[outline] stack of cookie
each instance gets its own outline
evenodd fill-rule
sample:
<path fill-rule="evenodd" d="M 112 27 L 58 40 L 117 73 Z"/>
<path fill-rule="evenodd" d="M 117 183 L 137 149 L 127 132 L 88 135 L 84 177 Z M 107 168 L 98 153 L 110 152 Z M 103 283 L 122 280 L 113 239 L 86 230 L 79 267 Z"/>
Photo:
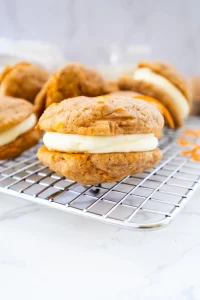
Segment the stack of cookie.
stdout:
<path fill-rule="evenodd" d="M 161 151 L 157 148 L 158 141 L 154 134 L 162 129 L 164 121 L 162 116 L 156 108 L 142 100 L 138 101 L 134 100 L 130 97 L 125 97 L 121 98 L 116 96 L 108 97 L 79 97 L 65 100 L 58 104 L 52 104 L 44 113 L 39 121 L 39 128 L 46 131 L 43 140 L 45 146 L 41 147 L 38 152 L 38 158 L 46 165 L 58 173 L 78 182 L 85 184 L 95 184 L 116 181 L 130 174 L 134 174 L 142 172 L 146 169 L 151 168 L 159 161 L 162 155 Z"/>
<path fill-rule="evenodd" d="M 106 82 L 102 76 L 95 70 L 88 68 L 81 64 L 74 63 L 66 66 L 51 76 L 39 66 L 35 66 L 26 62 L 22 62 L 12 67 L 6 67 L 0 77 L 1 88 L 0 111 L 0 144 L 1 150 L 0 159 L 8 159 L 18 155 L 38 142 L 43 131 L 45 132 L 43 139 L 44 145 L 38 150 L 38 157 L 41 162 L 59 174 L 83 184 L 96 184 L 115 181 L 129 175 L 139 173 L 154 166 L 162 157 L 161 151 L 158 147 L 158 140 L 162 135 L 162 130 L 164 123 L 172 129 L 181 127 L 189 113 L 190 105 L 190 95 L 187 82 L 173 67 L 166 64 L 143 62 L 138 65 L 132 76 L 119 78 L 118 82 Z M 34 127 L 39 119 L 38 125 Z"/>

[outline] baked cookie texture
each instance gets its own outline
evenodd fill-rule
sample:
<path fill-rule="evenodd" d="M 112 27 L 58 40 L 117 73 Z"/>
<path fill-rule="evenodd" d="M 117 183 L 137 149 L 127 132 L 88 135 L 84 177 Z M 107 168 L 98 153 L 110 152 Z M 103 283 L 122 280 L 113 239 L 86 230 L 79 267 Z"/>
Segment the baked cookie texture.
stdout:
<path fill-rule="evenodd" d="M 188 79 L 188 84 L 189 84 L 191 88 L 191 92 L 192 100 L 195 101 L 200 101 L 200 76 L 194 76 Z"/>
<path fill-rule="evenodd" d="M 154 98 L 158 100 L 165 105 L 170 112 L 174 121 L 176 128 L 182 127 L 184 123 L 183 117 L 181 116 L 180 111 L 178 106 L 174 104 L 173 98 L 159 87 L 157 85 L 141 80 L 136 80 L 130 77 L 121 77 L 118 82 L 119 89 L 124 90 L 131 90 Z M 191 98 L 191 90 L 187 80 L 171 65 L 166 63 L 156 62 L 141 62 L 138 64 L 138 68 L 150 68 L 153 72 L 158 74 L 169 80 L 174 86 L 178 88 L 186 99 L 190 106 Z"/>
<path fill-rule="evenodd" d="M 32 114 L 33 110 L 33 106 L 28 102 L 22 99 L 17 99 L 17 103 L 15 98 L 9 97 L 1 97 L 0 100 L 0 132 L 8 129 L 18 124 L 26 119 Z"/>
<path fill-rule="evenodd" d="M 110 93 L 119 92 L 120 92 L 118 85 L 118 82 L 116 81 L 117 82 L 113 81 L 107 81 L 106 83 L 105 81 L 104 88 L 104 92 L 103 94 L 105 95 Z"/>
<path fill-rule="evenodd" d="M 191 115 L 200 115 L 200 76 L 194 76 L 190 78 L 189 77 L 188 81 L 191 88 L 192 98 L 191 111 Z"/>
<path fill-rule="evenodd" d="M 139 93 L 132 91 L 126 91 L 118 90 L 120 91 L 116 91 L 109 94 L 106 96 L 113 97 L 117 96 L 122 97 L 132 97 L 136 100 L 138 99 L 134 97 L 140 96 L 138 97 L 140 97 L 139 101 L 141 100 L 143 95 Z M 158 131 L 154 133 L 157 138 L 160 139 L 163 137 L 163 129 L 159 129 Z M 161 108 L 154 103 L 150 102 L 147 101 L 149 103 L 153 105 L 159 110 L 161 114 L 163 114 L 161 110 L 159 109 Z M 143 100 L 146 101 L 145 97 L 144 98 Z"/>
<path fill-rule="evenodd" d="M 0 160 L 4 160 L 13 158 L 20 155 L 21 154 L 25 151 L 29 149 L 38 143 L 42 134 L 42 131 L 38 129 L 32 128 L 32 129 L 19 136 L 16 140 L 10 143 L 3 146 L 0 146 Z"/>
<path fill-rule="evenodd" d="M 83 154 L 75 154 L 63 153 L 55 151 L 50 151 L 43 145 L 38 151 L 38 157 L 41 162 L 57 173 L 63 176 L 63 175 L 69 178 L 82 184 L 90 185 L 94 185 L 100 183 L 113 182 L 122 178 L 130 174 L 135 174 L 143 172 L 146 169 L 152 168 L 162 157 L 162 152 L 158 148 L 152 151 L 145 152 L 125 153 L 121 153 Z"/>
<path fill-rule="evenodd" d="M 30 103 L 22 99 L 7 97 L 2 97 L 0 100 L 0 134 L 5 131 L 19 124 L 27 119 L 33 112 L 33 105 Z M 0 146 L 0 160 L 10 159 L 19 155 L 26 150 L 37 144 L 43 132 L 38 128 L 36 129 L 34 125 L 30 130 L 20 135 L 13 141 L 4 145 Z"/>
<path fill-rule="evenodd" d="M 79 97 L 65 100 L 58 104 L 53 104 L 45 110 L 39 121 L 39 128 L 46 131 L 52 131 L 67 134 L 76 134 L 94 136 L 96 135 L 101 136 L 106 136 L 124 134 L 149 133 L 154 133 L 163 127 L 163 118 L 156 108 L 147 102 L 135 100 L 130 97 L 103 96 L 92 98 L 81 96 Z"/>
<path fill-rule="evenodd" d="M 88 68 L 81 64 L 77 63 L 72 63 L 67 65 L 59 71 L 53 75 L 51 77 L 37 96 L 35 101 L 37 109 L 39 116 L 51 103 L 58 103 L 65 99 L 80 96 L 86 96 L 93 97 L 105 94 L 114 91 L 118 89 L 118 84 L 111 82 L 106 82 L 100 74 L 96 71 L 92 69 Z"/>
<path fill-rule="evenodd" d="M 76 134 L 90 136 L 107 136 L 142 133 L 154 133 L 162 128 L 164 121 L 162 116 L 155 107 L 144 101 L 133 100 L 131 97 L 119 97 L 115 96 L 111 97 L 103 96 L 94 98 L 80 97 L 65 100 L 58 104 L 53 104 L 49 106 L 39 120 L 38 127 L 49 132 L 56 132 L 66 134 Z M 42 163 L 58 173 L 82 184 L 89 185 L 116 181 L 130 174 L 136 174 L 154 166 L 162 158 L 162 152 L 157 148 L 151 151 L 141 152 L 136 152 L 96 153 L 68 153 L 49 150 L 46 146 L 42 146 L 38 151 L 37 156 Z"/>
<path fill-rule="evenodd" d="M 38 94 L 49 77 L 49 73 L 41 67 L 27 62 L 21 62 L 11 66 L 6 66 L 0 76 L 1 92 L 1 96 L 8 96 L 25 99 L 30 102 L 34 103 L 36 95 Z"/>

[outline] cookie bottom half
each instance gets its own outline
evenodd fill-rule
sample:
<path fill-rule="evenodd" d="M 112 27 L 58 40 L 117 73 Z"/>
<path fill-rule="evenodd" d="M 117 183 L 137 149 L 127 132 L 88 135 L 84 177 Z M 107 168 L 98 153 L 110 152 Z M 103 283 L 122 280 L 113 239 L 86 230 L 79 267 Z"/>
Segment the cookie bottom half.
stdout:
<path fill-rule="evenodd" d="M 22 153 L 32 147 L 39 142 L 40 138 L 42 134 L 42 131 L 38 129 L 32 128 L 32 129 L 19 136 L 17 139 L 12 142 L 0 147 L 0 160 L 4 160 L 13 158 L 20 155 Z"/>
<path fill-rule="evenodd" d="M 38 151 L 37 155 L 40 161 L 54 171 L 59 174 L 77 182 L 82 184 L 89 185 L 93 185 L 108 182 L 113 182 L 117 180 L 121 179 L 130 174 L 135 174 L 143 172 L 144 170 L 152 168 L 156 163 L 158 163 L 162 156 L 162 152 L 158 148 L 154 150 L 145 152 L 125 153 L 115 153 L 93 154 L 90 153 L 86 154 L 79 154 L 77 153 L 73 154 L 65 153 L 54 151 L 50 151 L 43 145 Z"/>

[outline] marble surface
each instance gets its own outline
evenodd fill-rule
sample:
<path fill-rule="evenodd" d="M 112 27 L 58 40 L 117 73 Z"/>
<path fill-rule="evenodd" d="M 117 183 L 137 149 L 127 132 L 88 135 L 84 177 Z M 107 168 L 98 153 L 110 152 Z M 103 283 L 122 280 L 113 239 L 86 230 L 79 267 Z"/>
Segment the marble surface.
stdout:
<path fill-rule="evenodd" d="M 0 194 L 0 299 L 5 300 L 17 299 L 24 300 L 63 299 L 111 300 L 154 299 L 181 300 L 200 300 L 199 274 L 200 258 L 200 236 L 199 232 L 200 224 L 200 186 L 194 196 L 188 203 L 186 207 L 169 226 L 154 231 L 133 231 L 121 229 L 45 207 L 17 198 Z"/>

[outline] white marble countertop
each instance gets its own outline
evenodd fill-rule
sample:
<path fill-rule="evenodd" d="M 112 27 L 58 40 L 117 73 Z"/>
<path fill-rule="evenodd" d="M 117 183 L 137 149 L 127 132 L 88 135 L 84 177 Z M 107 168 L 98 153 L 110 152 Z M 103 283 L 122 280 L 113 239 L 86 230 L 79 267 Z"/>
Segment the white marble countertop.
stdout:
<path fill-rule="evenodd" d="M 13 197 L 0 194 L 0 299 L 5 300 L 19 299 L 24 300 L 78 299 L 97 300 L 101 299 L 117 300 L 150 299 L 191 300 L 200 299 L 199 271 L 200 261 L 200 187 L 192 199 L 188 203 L 186 207 L 169 226 L 154 231 L 128 230 L 121 229 L 77 216 L 72 215 Z"/>

